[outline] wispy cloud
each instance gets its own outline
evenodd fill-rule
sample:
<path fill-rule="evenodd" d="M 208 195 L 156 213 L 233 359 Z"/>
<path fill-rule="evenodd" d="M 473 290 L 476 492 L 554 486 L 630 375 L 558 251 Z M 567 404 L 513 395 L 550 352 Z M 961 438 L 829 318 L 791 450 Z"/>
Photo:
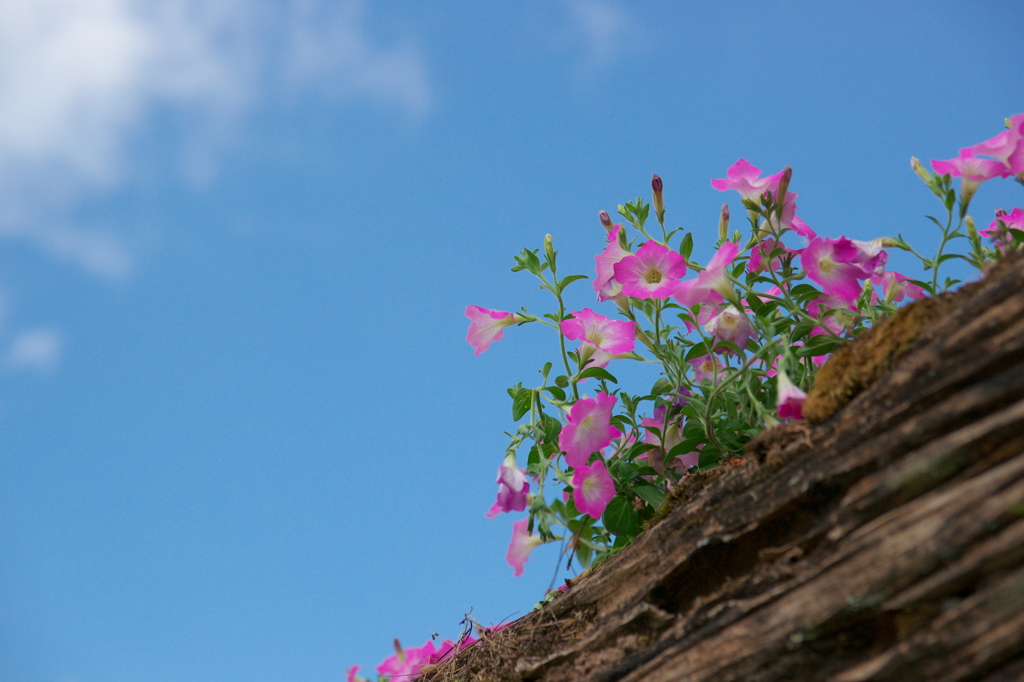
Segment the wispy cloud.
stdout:
<path fill-rule="evenodd" d="M 36 329 L 21 332 L 14 337 L 8 350 L 5 364 L 10 368 L 18 370 L 25 369 L 50 372 L 55 370 L 59 362 L 62 350 L 62 341 L 60 336 L 56 331 L 47 329 Z"/>
<path fill-rule="evenodd" d="M 181 154 L 170 167 L 200 182 L 215 172 L 217 151 L 227 131 L 235 129 L 253 109 L 287 91 L 361 100 L 416 115 L 424 114 L 431 101 L 426 65 L 420 50 L 410 44 L 380 45 L 369 37 L 361 1 L 296 0 L 283 5 L 265 0 L 7 0 L 0 4 L 0 100 L 5 108 L 0 119 L 0 236 L 26 238 L 61 259 L 75 262 L 91 273 L 112 279 L 130 274 L 135 256 L 130 241 L 117 231 L 78 227 L 68 216 L 84 197 L 125 187 L 139 167 L 169 164 L 166 159 L 137 159 L 133 143 L 154 127 L 156 114 L 170 112 L 188 120 L 187 129 L 176 142 Z"/>
<path fill-rule="evenodd" d="M 618 5 L 608 0 L 566 0 L 570 17 L 572 29 L 583 49 L 583 66 L 590 69 L 606 66 L 616 61 L 627 53 L 629 45 L 633 42 L 626 34 L 631 28 L 632 21 L 625 11 Z"/>

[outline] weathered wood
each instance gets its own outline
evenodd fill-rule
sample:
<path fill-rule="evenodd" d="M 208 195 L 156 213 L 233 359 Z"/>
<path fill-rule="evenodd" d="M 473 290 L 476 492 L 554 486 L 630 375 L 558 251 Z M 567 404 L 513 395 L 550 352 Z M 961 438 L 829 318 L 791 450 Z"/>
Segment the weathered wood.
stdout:
<path fill-rule="evenodd" d="M 464 653 L 455 666 L 439 666 L 433 679 L 642 680 L 1009 680 L 1024 679 L 1024 260 L 1015 260 L 942 304 L 941 314 L 893 354 L 884 373 L 833 416 L 817 424 L 799 424 L 759 438 L 744 461 L 695 494 L 618 555 L 574 583 L 569 592 L 496 637 L 493 644 L 515 652 L 516 638 L 543 623 L 576 622 L 572 634 L 537 640 L 497 667 L 488 668 L 472 663 L 491 643 Z"/>

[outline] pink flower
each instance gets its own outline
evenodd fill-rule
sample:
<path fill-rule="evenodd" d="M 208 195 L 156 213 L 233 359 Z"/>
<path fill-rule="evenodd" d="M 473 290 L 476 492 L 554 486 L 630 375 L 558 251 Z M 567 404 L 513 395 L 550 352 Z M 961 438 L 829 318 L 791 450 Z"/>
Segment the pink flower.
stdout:
<path fill-rule="evenodd" d="M 514 454 L 509 453 L 499 468 L 496 483 L 500 486 L 496 501 L 485 516 L 493 519 L 498 513 L 525 510 L 530 489 L 529 482 L 525 480 L 525 470 L 517 468 Z"/>
<path fill-rule="evenodd" d="M 926 295 L 921 287 L 910 282 L 908 278 L 894 271 L 887 271 L 880 275 L 874 275 L 871 279 L 872 284 L 882 289 L 885 302 L 890 303 L 899 303 L 907 296 L 915 300 L 922 300 Z"/>
<path fill-rule="evenodd" d="M 760 195 L 765 191 L 772 191 L 777 190 L 784 171 L 765 178 L 760 178 L 761 170 L 741 158 L 727 170 L 727 179 L 711 179 L 712 187 L 720 191 L 737 190 L 743 198 L 752 201 L 757 202 Z"/>
<path fill-rule="evenodd" d="M 386 659 L 376 668 L 379 674 L 390 676 L 397 681 L 403 679 L 411 679 L 417 675 L 422 667 L 430 663 L 435 651 L 433 641 L 428 641 L 423 647 L 403 650 L 397 638 L 395 644 L 396 654 Z"/>
<path fill-rule="evenodd" d="M 812 240 L 817 237 L 816 232 L 798 217 L 794 217 L 791 222 L 790 228 L 800 236 L 810 240 Z"/>
<path fill-rule="evenodd" d="M 695 280 L 689 280 L 679 283 L 673 294 L 674 298 L 688 308 L 698 304 L 713 301 L 712 294 L 716 293 L 721 297 L 731 300 L 735 298 L 735 293 L 731 282 L 726 274 L 725 269 L 738 255 L 740 248 L 737 244 L 727 241 L 718 250 L 709 263 L 706 269 L 700 272 Z"/>
<path fill-rule="evenodd" d="M 961 156 L 988 156 L 996 159 L 1004 165 L 1010 174 L 1017 175 L 1024 173 L 1024 114 L 1018 114 L 1011 117 L 1009 129 L 1002 132 L 990 139 L 966 149 L 961 149 Z"/>
<path fill-rule="evenodd" d="M 528 519 L 523 519 L 513 524 L 513 535 L 506 558 L 508 564 L 514 568 L 514 575 L 517 577 L 521 576 L 524 570 L 524 564 L 528 561 L 530 553 L 543 542 L 539 536 L 527 533 Z"/>
<path fill-rule="evenodd" d="M 575 468 L 573 479 L 573 499 L 577 508 L 582 512 L 594 518 L 600 518 L 608 504 L 615 494 L 615 488 L 611 477 L 608 473 L 603 461 L 599 459 L 589 466 L 585 465 Z"/>
<path fill-rule="evenodd" d="M 619 236 L 622 225 L 617 223 L 608 235 L 609 241 L 607 246 L 603 252 L 595 257 L 596 265 L 596 276 L 593 285 L 599 300 L 605 301 L 621 294 L 621 285 L 615 278 L 614 266 L 619 262 L 632 254 L 620 245 Z"/>
<path fill-rule="evenodd" d="M 560 325 L 563 335 L 569 340 L 584 340 L 600 350 L 613 355 L 632 352 L 635 346 L 635 323 L 628 321 L 617 321 L 594 312 L 590 309 L 584 309 L 578 312 L 573 312 L 573 317 L 562 321 Z"/>
<path fill-rule="evenodd" d="M 620 432 L 610 424 L 610 418 L 617 398 L 598 391 L 594 399 L 584 398 L 577 401 L 570 410 L 567 416 L 567 422 L 559 434 L 559 446 L 566 454 L 566 462 L 574 468 L 586 464 L 592 453 L 608 445 L 612 439 L 622 436 Z"/>
<path fill-rule="evenodd" d="M 963 149 L 958 157 L 946 161 L 932 160 L 932 166 L 935 172 L 941 175 L 945 174 L 961 178 L 961 203 L 967 205 L 979 186 L 984 182 L 995 177 L 1008 177 L 1011 173 L 1010 169 L 1000 161 L 980 158 L 972 155 L 969 149 Z"/>
<path fill-rule="evenodd" d="M 589 343 L 584 342 L 577 350 L 580 358 L 580 366 L 586 369 L 595 367 L 604 368 L 613 359 L 621 357 L 621 355 L 608 353 L 600 350 L 595 346 Z M 583 379 L 580 383 L 587 380 Z"/>
<path fill-rule="evenodd" d="M 855 301 L 861 293 L 861 286 L 857 280 L 867 279 L 871 274 L 858 264 L 857 260 L 863 257 L 861 250 L 849 239 L 843 237 L 838 240 L 814 238 L 801 254 L 801 263 L 809 278 L 821 285 L 825 293 L 848 303 Z"/>
<path fill-rule="evenodd" d="M 748 264 L 748 271 L 755 274 L 759 273 L 770 265 L 766 263 L 772 252 L 776 250 L 778 247 L 785 248 L 779 241 L 769 238 L 764 239 L 751 250 L 750 258 Z M 778 256 L 771 260 L 770 267 L 772 271 L 778 270 L 781 266 L 781 258 Z"/>
<path fill-rule="evenodd" d="M 690 361 L 695 367 L 694 382 L 700 384 L 707 380 L 715 383 L 721 375 L 723 367 L 715 355 L 705 355 Z"/>
<path fill-rule="evenodd" d="M 488 309 L 472 305 L 468 305 L 465 314 L 471 321 L 466 339 L 475 350 L 476 357 L 486 351 L 491 343 L 502 339 L 504 327 L 526 321 L 522 316 L 508 312 Z"/>
<path fill-rule="evenodd" d="M 850 240 L 858 249 L 858 255 L 854 262 L 861 266 L 868 273 L 881 275 L 887 262 L 888 256 L 887 252 L 883 250 L 883 238 L 878 238 L 869 242 Z"/>
<path fill-rule="evenodd" d="M 614 265 L 615 278 L 622 286 L 622 293 L 628 296 L 643 299 L 655 298 L 664 299 L 670 297 L 680 278 L 685 274 L 686 266 L 681 256 L 667 247 L 649 240 L 636 254 L 624 258 Z"/>
<path fill-rule="evenodd" d="M 357 674 L 361 666 L 357 665 L 354 665 L 347 671 L 346 682 L 369 682 L 363 678 Z"/>
<path fill-rule="evenodd" d="M 789 379 L 785 373 L 780 371 L 777 376 L 777 385 L 778 389 L 777 402 L 778 417 L 782 419 L 802 419 L 802 406 L 807 394 L 795 386 Z"/>
<path fill-rule="evenodd" d="M 978 231 L 980 234 L 991 239 L 1001 239 L 1005 232 L 1004 228 L 1024 231 L 1024 210 L 1016 206 L 1013 211 L 1008 214 L 1001 210 L 997 212 L 996 219 L 990 223 L 989 227 Z"/>
<path fill-rule="evenodd" d="M 741 349 L 745 349 L 750 338 L 754 334 L 754 330 L 747 316 L 741 312 L 734 306 L 730 304 L 703 327 L 709 333 L 715 342 L 723 341 L 732 343 Z M 717 353 L 735 353 L 723 346 L 717 346 L 712 350 Z"/>
<path fill-rule="evenodd" d="M 683 440 L 681 418 L 668 418 L 668 412 L 665 406 L 659 406 L 654 410 L 653 418 L 644 418 L 640 425 L 647 430 L 643 442 L 658 446 L 657 450 L 645 452 L 636 458 L 647 460 L 658 473 L 665 472 L 664 456 Z"/>

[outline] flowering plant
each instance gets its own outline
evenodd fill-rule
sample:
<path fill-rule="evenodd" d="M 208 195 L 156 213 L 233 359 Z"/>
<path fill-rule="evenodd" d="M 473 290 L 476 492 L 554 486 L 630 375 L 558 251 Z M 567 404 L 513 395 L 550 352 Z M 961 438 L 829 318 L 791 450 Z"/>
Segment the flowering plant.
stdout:
<path fill-rule="evenodd" d="M 730 231 L 730 208 L 722 204 L 714 255 L 706 264 L 693 261 L 694 235 L 680 228 L 666 229 L 663 179 L 653 176 L 651 205 L 639 199 L 618 207 L 624 223 L 614 223 L 606 211 L 598 213 L 607 240 L 595 259 L 594 308 L 571 309 L 565 302 L 564 291 L 587 275 L 559 275 L 552 235 L 545 236 L 542 249 L 520 251 L 511 270 L 530 272 L 554 298 L 553 310 L 539 316 L 468 306 L 468 341 L 478 356 L 502 338 L 507 327 L 538 322 L 556 331 L 558 343 L 555 359 L 542 365 L 540 385 L 509 387 L 515 429 L 497 474 L 498 495 L 486 516 L 525 511 L 528 517 L 515 521 L 506 559 L 518 577 L 536 546 L 560 540 L 582 568 L 628 544 L 681 481 L 740 452 L 747 441 L 767 426 L 802 418 L 802 406 L 817 370 L 832 351 L 905 301 L 939 293 L 959 282 L 938 277 L 941 265 L 958 258 L 981 270 L 1007 251 L 1024 249 L 1024 209 L 998 210 L 989 227 L 978 231 L 967 209 L 980 184 L 995 177 L 1012 177 L 1024 185 L 1024 113 L 1006 120 L 1007 130 L 944 161 L 933 160 L 931 173 L 913 158 L 910 165 L 944 205 L 945 221 L 928 216 L 941 232 L 934 256 L 922 256 L 900 235 L 864 241 L 821 237 L 797 215 L 796 193 L 790 192 L 791 168 L 763 178 L 761 170 L 741 158 L 711 185 L 719 191 L 737 191 L 745 214 L 749 232 Z M 467 625 L 458 641 L 404 650 L 396 639 L 395 654 L 377 666 L 378 680 L 408 679 L 475 642 Z M 627 360 L 652 365 L 658 374 L 649 389 L 626 391 L 612 371 Z M 917 255 L 930 278 L 917 280 L 887 269 L 889 247 Z M 968 253 L 946 252 L 948 244 L 967 238 Z M 355 665 L 348 672 L 348 682 L 366 682 Z M 619 320 L 594 310 L 601 304 Z M 962 178 L 959 194 L 951 186 L 955 177 Z M 504 627 L 478 630 L 484 637 Z M 657 228 L 648 222 L 653 205 Z M 525 449 L 525 467 L 518 466 Z"/>
<path fill-rule="evenodd" d="M 488 515 L 526 510 L 528 517 L 514 523 L 507 560 L 519 576 L 533 548 L 560 540 L 582 568 L 629 543 L 682 480 L 742 451 L 744 444 L 766 426 L 802 417 L 802 405 L 817 370 L 832 351 L 905 301 L 942 292 L 960 280 L 938 278 L 941 265 L 953 257 L 981 269 L 1003 252 L 1024 246 L 1024 212 L 999 210 L 989 228 L 978 231 L 967 210 L 980 183 L 997 176 L 1024 179 L 1024 113 L 1007 120 L 1007 130 L 948 161 L 932 161 L 933 173 L 912 158 L 912 168 L 944 204 L 946 220 L 929 217 L 941 231 L 935 256 L 920 255 L 901 235 L 861 240 L 821 237 L 797 215 L 797 194 L 790 191 L 792 168 L 762 178 L 762 171 L 742 158 L 711 184 L 718 191 L 736 191 L 746 215 L 746 235 L 730 228 L 730 206 L 722 204 L 714 255 L 706 264 L 693 261 L 694 233 L 665 227 L 664 181 L 655 174 L 650 205 L 639 199 L 618 207 L 624 223 L 614 223 L 607 212 L 598 213 L 607 241 L 595 258 L 594 307 L 574 310 L 566 305 L 565 289 L 588 276 L 560 274 L 551 234 L 540 249 L 520 251 L 511 270 L 530 272 L 555 299 L 551 311 L 541 315 L 467 307 L 471 324 L 467 340 L 479 355 L 510 326 L 537 323 L 553 328 L 559 341 L 555 358 L 540 369 L 540 384 L 509 387 L 513 421 L 518 422 L 498 473 L 499 494 Z M 649 388 L 625 390 L 613 370 L 626 360 L 653 365 L 658 372 Z M 891 247 L 917 255 L 929 277 L 916 280 L 886 268 Z M 967 238 L 969 253 L 946 252 L 951 241 Z M 951 187 L 954 177 L 962 178 L 959 194 Z"/>

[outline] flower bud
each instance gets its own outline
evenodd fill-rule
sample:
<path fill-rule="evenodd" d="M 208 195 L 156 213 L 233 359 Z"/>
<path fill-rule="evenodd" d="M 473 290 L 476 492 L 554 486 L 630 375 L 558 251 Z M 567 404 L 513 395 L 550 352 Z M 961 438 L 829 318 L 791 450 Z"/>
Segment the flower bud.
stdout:
<path fill-rule="evenodd" d="M 603 210 L 598 213 L 599 220 L 602 226 L 606 231 L 610 232 L 614 226 L 608 212 Z"/>
<path fill-rule="evenodd" d="M 997 219 L 1000 218 L 1004 217 L 1008 215 L 1008 213 L 1005 209 L 1001 208 L 997 208 L 995 212 L 995 216 Z"/>
<path fill-rule="evenodd" d="M 977 229 L 974 221 L 972 217 L 968 216 L 966 219 L 966 224 L 968 235 L 972 242 L 976 242 L 979 237 Z"/>
<path fill-rule="evenodd" d="M 893 238 L 887 237 L 881 237 L 880 240 L 881 246 L 884 248 L 902 248 L 902 243 L 898 240 Z"/>
<path fill-rule="evenodd" d="M 657 174 L 654 174 L 652 178 L 653 202 L 654 209 L 660 223 L 664 221 L 663 181 Z"/>
<path fill-rule="evenodd" d="M 930 185 L 932 178 L 931 173 L 921 165 L 920 161 L 915 157 L 911 157 L 911 166 L 913 170 L 925 183 Z"/>
<path fill-rule="evenodd" d="M 784 203 L 793 172 L 791 166 L 787 165 L 784 170 L 780 179 L 779 187 L 776 194 L 777 200 L 777 204 L 781 207 Z"/>
<path fill-rule="evenodd" d="M 544 250 L 547 257 L 549 261 L 554 261 L 555 253 L 553 247 L 553 239 L 551 234 L 547 234 L 544 239 Z"/>
<path fill-rule="evenodd" d="M 730 217 L 730 211 L 727 203 L 723 203 L 720 215 L 719 228 L 718 226 L 719 241 L 723 242 L 727 240 L 728 236 L 728 229 Z"/>

